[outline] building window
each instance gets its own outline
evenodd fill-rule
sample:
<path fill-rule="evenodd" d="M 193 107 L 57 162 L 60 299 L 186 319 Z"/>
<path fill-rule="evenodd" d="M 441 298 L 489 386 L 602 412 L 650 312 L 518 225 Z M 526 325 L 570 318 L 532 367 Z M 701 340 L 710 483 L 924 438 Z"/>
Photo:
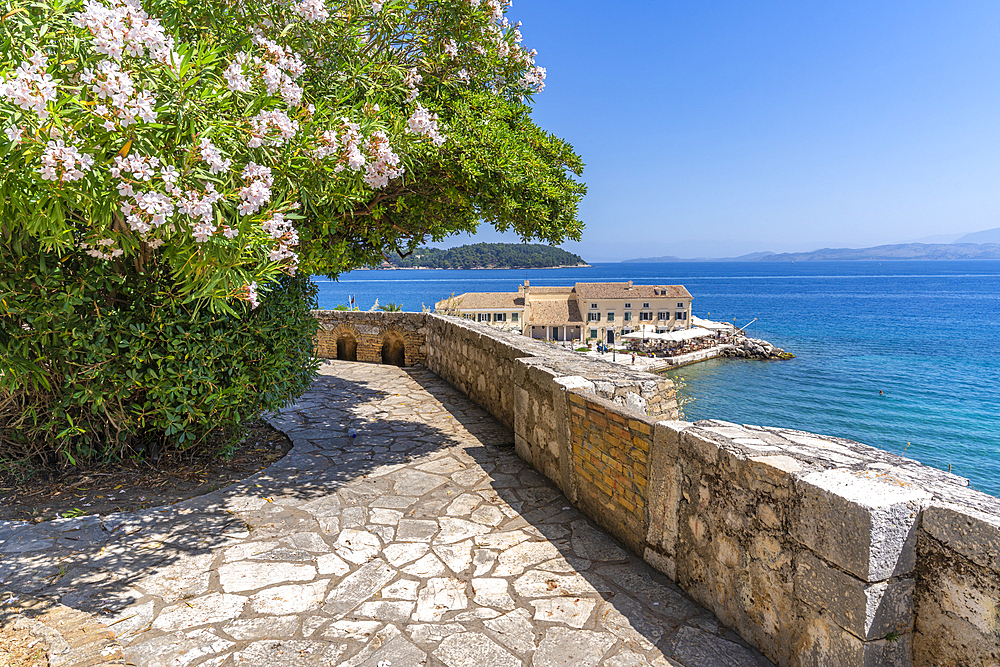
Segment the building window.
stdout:
<path fill-rule="evenodd" d="M 504 313 L 495 313 L 493 318 L 494 322 L 505 322 L 506 320 L 506 314 Z"/>
<path fill-rule="evenodd" d="M 599 312 L 592 312 L 588 313 L 588 321 L 595 321 L 599 322 L 601 318 L 601 317 Z"/>
<path fill-rule="evenodd" d="M 627 302 L 623 304 L 625 309 L 630 309 L 632 306 L 633 305 L 629 302 Z"/>
<path fill-rule="evenodd" d="M 641 312 L 640 315 L 640 321 L 651 321 L 652 319 L 652 313 L 647 311 L 648 312 Z"/>
<path fill-rule="evenodd" d="M 490 314 L 488 313 L 479 313 L 478 316 L 478 321 L 481 322 L 489 322 L 490 320 Z"/>
<path fill-rule="evenodd" d="M 687 318 L 687 312 L 685 311 L 680 311 L 676 312 L 676 319 L 680 321 L 686 320 Z"/>
<path fill-rule="evenodd" d="M 647 302 L 645 302 L 642 307 L 645 309 L 648 309 L 650 306 L 651 305 Z"/>
<path fill-rule="evenodd" d="M 677 308 L 684 308 L 685 306 L 685 304 L 683 303 L 677 303 Z"/>
<path fill-rule="evenodd" d="M 598 329 L 590 329 L 590 338 L 597 338 L 598 333 Z"/>
<path fill-rule="evenodd" d="M 632 321 L 632 312 L 625 312 L 624 315 L 624 321 Z"/>
<path fill-rule="evenodd" d="M 514 322 L 519 322 L 519 313 L 516 313 L 516 312 L 511 314 L 511 321 Z"/>
<path fill-rule="evenodd" d="M 607 313 L 607 321 L 610 322 L 614 322 L 615 320 L 615 314 L 613 311 Z"/>
<path fill-rule="evenodd" d="M 590 306 L 591 309 L 598 309 L 599 307 L 598 303 L 592 303 Z"/>
<path fill-rule="evenodd" d="M 665 311 L 662 311 L 658 312 L 658 320 L 663 321 L 669 320 L 670 318 L 669 313 Z"/>

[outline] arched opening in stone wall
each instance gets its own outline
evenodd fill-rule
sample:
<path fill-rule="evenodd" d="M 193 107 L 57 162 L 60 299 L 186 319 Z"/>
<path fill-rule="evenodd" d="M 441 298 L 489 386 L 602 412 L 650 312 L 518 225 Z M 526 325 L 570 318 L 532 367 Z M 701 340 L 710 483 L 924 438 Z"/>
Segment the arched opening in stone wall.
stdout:
<path fill-rule="evenodd" d="M 341 333 L 338 337 L 336 343 L 336 357 L 338 360 L 357 361 L 357 340 L 351 333 Z"/>
<path fill-rule="evenodd" d="M 405 345 L 401 335 L 394 333 L 390 333 L 384 338 L 381 353 L 382 363 L 388 365 L 395 365 L 401 367 L 405 365 Z"/>

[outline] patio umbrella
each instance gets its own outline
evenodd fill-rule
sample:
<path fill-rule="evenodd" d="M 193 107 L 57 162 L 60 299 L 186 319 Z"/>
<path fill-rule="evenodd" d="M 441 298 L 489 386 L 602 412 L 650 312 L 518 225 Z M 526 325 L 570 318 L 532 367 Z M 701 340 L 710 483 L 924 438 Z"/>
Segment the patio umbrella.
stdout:
<path fill-rule="evenodd" d="M 713 336 L 714 332 L 698 327 L 690 329 L 682 330 L 659 335 L 661 339 L 679 342 L 707 336 Z"/>

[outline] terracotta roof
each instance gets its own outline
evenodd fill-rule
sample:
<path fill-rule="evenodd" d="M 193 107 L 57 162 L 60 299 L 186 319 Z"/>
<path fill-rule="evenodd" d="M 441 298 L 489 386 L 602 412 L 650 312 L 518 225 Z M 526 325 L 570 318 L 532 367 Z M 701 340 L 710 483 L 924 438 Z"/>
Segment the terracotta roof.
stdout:
<path fill-rule="evenodd" d="M 624 282 L 616 282 L 612 283 L 576 283 L 575 288 L 579 298 L 586 300 L 607 299 L 678 298 L 691 298 L 691 294 L 682 285 L 634 285 Z"/>
<path fill-rule="evenodd" d="M 530 323 L 551 325 L 574 324 L 579 324 L 583 322 L 576 300 L 549 300 L 531 301 Z"/>
<path fill-rule="evenodd" d="M 471 309 L 475 310 L 484 309 L 524 309 L 524 298 L 515 292 L 487 292 L 485 293 L 466 293 L 449 299 L 445 299 L 435 304 L 435 308 L 444 308 L 447 302 L 451 301 L 450 307 L 462 310 Z"/>
<path fill-rule="evenodd" d="M 531 286 L 529 294 L 532 295 L 570 295 L 576 288 L 568 286 Z"/>

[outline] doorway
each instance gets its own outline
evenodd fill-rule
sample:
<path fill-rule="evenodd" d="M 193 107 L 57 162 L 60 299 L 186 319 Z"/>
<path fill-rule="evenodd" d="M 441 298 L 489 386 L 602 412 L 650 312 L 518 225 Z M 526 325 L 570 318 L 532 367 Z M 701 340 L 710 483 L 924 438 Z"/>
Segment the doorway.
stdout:
<path fill-rule="evenodd" d="M 382 363 L 386 365 L 393 365 L 401 367 L 405 365 L 405 346 L 402 338 L 397 334 L 389 334 L 384 339 L 381 351 L 381 355 Z"/>
<path fill-rule="evenodd" d="M 357 361 L 357 342 L 354 336 L 348 333 L 343 333 L 337 338 L 336 345 L 336 357 L 338 360 Z"/>

